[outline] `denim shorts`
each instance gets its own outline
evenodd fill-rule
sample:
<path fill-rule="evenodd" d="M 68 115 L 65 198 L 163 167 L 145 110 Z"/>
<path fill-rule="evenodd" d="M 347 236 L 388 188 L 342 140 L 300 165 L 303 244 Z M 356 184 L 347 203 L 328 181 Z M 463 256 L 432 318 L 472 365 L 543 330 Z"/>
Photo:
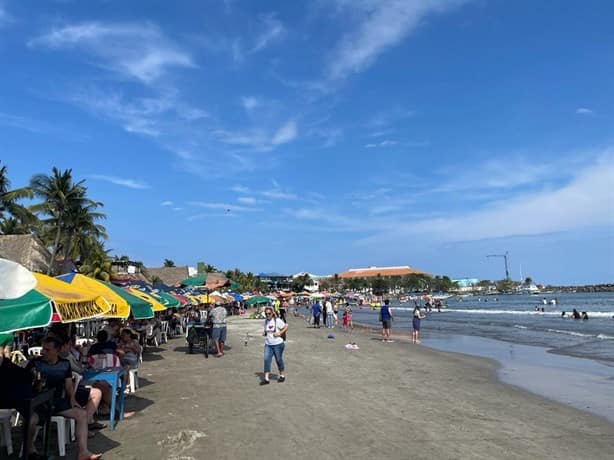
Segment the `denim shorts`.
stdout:
<path fill-rule="evenodd" d="M 222 327 L 213 327 L 212 330 L 212 339 L 213 341 L 217 341 L 226 342 L 227 328 L 228 327 L 224 326 Z"/>

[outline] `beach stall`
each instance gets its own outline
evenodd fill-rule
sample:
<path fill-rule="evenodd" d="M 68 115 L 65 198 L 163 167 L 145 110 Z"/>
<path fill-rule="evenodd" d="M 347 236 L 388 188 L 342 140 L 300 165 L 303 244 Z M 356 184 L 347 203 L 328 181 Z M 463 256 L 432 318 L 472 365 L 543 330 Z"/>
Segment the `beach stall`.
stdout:
<path fill-rule="evenodd" d="M 269 297 L 263 296 L 253 296 L 248 299 L 247 299 L 245 303 L 250 306 L 267 304 L 272 303 L 273 300 Z"/>

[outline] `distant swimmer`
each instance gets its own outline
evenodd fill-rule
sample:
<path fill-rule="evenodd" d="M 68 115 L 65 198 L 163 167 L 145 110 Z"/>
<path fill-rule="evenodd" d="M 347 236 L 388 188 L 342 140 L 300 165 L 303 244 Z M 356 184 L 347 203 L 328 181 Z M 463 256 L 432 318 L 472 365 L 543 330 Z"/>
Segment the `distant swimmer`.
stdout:
<path fill-rule="evenodd" d="M 542 299 L 542 303 L 545 305 L 548 303 L 546 298 L 545 297 Z"/>
<path fill-rule="evenodd" d="M 581 319 L 586 320 L 590 319 L 589 318 L 588 315 L 586 311 L 583 311 L 581 317 Z"/>
<path fill-rule="evenodd" d="M 564 311 L 562 311 L 561 316 L 562 318 L 566 318 L 566 312 Z"/>
<path fill-rule="evenodd" d="M 551 305 L 555 305 L 557 304 L 557 300 L 558 299 L 554 298 L 550 300 Z"/>
<path fill-rule="evenodd" d="M 572 314 L 573 319 L 581 319 L 581 316 L 579 312 L 574 308 Z"/>

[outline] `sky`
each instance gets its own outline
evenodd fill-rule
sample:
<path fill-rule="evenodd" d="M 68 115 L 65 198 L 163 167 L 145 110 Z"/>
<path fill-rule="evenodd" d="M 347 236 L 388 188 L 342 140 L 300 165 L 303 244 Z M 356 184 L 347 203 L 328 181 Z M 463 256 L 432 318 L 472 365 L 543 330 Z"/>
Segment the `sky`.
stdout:
<path fill-rule="evenodd" d="M 111 252 L 160 267 L 166 258 L 181 266 L 203 261 L 219 268 L 258 272 L 334 274 L 357 267 L 408 265 L 432 274 L 485 279 L 503 279 L 503 259 L 486 255 L 508 253 L 511 278 L 532 277 L 536 283 L 575 284 L 614 282 L 614 27 L 614 3 L 607 1 L 401 0 L 219 1 L 0 0 L 0 157 L 14 188 L 27 185 L 32 175 L 72 167 L 74 179 L 85 179 L 90 198 L 103 202 Z"/>

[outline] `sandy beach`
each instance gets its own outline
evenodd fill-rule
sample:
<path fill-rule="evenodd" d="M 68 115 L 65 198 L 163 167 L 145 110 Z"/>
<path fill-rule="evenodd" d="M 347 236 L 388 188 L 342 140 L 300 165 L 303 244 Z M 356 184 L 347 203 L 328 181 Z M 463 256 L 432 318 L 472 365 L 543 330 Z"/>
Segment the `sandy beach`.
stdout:
<path fill-rule="evenodd" d="M 309 330 L 301 319 L 291 318 L 285 357 L 287 364 L 287 381 L 262 387 L 258 385 L 262 369 L 261 321 L 233 317 L 229 325 L 228 348 L 224 357 L 205 359 L 202 354 L 188 355 L 182 338 L 173 339 L 156 351 L 147 353 L 141 368 L 141 389 L 127 400 L 127 410 L 139 410 L 135 416 L 120 423 L 115 431 L 104 430 L 91 440 L 92 449 L 105 451 L 104 459 L 249 459 L 258 458 L 344 459 L 351 458 L 403 459 L 608 459 L 614 451 L 614 424 L 585 412 L 541 398 L 523 390 L 498 382 L 495 377 L 496 362 L 464 355 L 437 351 L 398 340 L 394 343 L 381 343 L 379 337 L 364 330 L 353 335 L 361 350 L 346 350 L 347 337 L 338 329 L 332 331 L 336 339 L 327 339 L 330 329 Z"/>

